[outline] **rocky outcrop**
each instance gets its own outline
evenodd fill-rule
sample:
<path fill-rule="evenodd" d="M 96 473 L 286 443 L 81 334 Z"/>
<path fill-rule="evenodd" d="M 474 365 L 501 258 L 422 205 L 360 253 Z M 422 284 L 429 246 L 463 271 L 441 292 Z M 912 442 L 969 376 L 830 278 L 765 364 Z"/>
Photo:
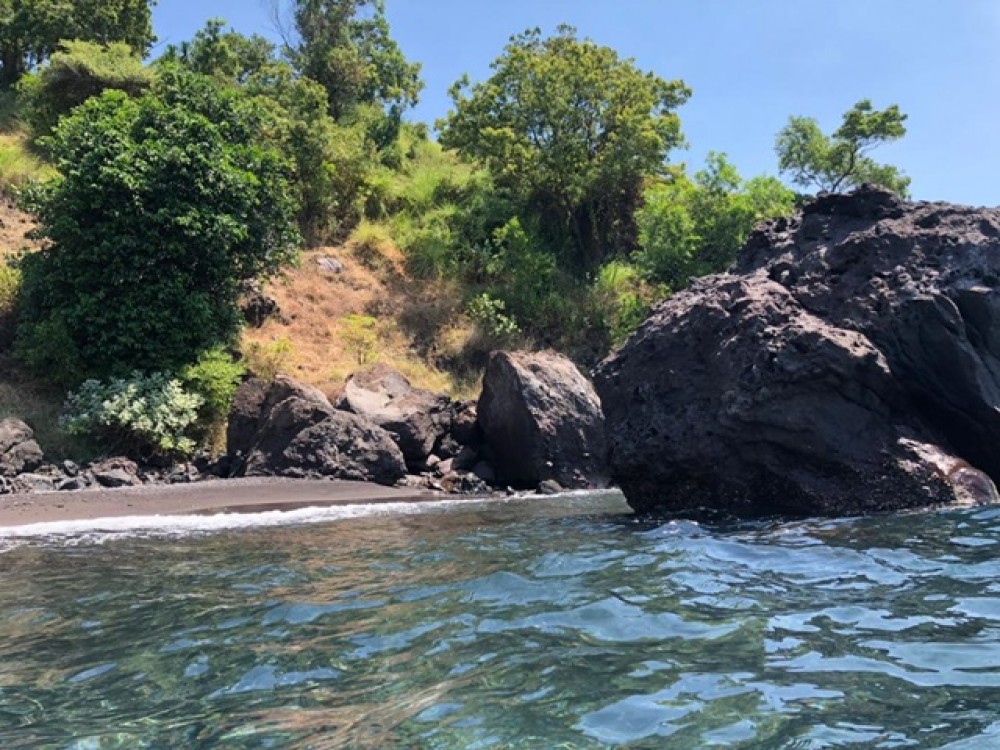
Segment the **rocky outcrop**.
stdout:
<path fill-rule="evenodd" d="M 298 478 L 331 477 L 392 485 L 405 475 L 406 469 L 402 453 L 389 433 L 362 417 L 335 409 L 322 392 L 280 375 L 272 384 L 254 378 L 241 385 L 234 400 L 227 437 L 228 451 L 236 476 L 284 476 Z"/>
<path fill-rule="evenodd" d="M 256 280 L 251 280 L 243 283 L 240 290 L 239 307 L 244 319 L 248 325 L 254 328 L 260 328 L 271 318 L 283 320 L 279 304 L 276 300 L 265 293 L 260 282 Z"/>
<path fill-rule="evenodd" d="M 419 471 L 424 468 L 435 447 L 448 432 L 451 426 L 452 413 L 450 399 L 444 395 L 413 387 L 403 375 L 382 364 L 368 370 L 354 374 L 347 380 L 342 394 L 336 402 L 336 407 L 363 417 L 393 435 L 397 442 L 411 471 Z"/>
<path fill-rule="evenodd" d="M 41 466 L 44 456 L 39 444 L 35 441 L 33 432 L 29 426 L 22 421 L 15 419 L 5 419 L 0 422 L 0 476 L 11 478 L 19 474 L 32 471 Z"/>
<path fill-rule="evenodd" d="M 626 344 L 597 368 L 595 378 L 607 419 L 612 471 L 634 508 L 675 512 L 708 509 L 744 516 L 765 514 L 838 515 L 957 502 L 989 502 L 997 496 L 991 480 L 1000 478 L 1000 235 L 1000 212 L 935 203 L 907 203 L 880 189 L 865 187 L 850 195 L 822 195 L 795 218 L 765 225 L 753 233 L 731 273 L 708 277 L 660 304 Z"/>
<path fill-rule="evenodd" d="M 491 452 L 498 481 L 516 486 L 535 488 L 548 479 L 565 488 L 586 488 L 606 486 L 604 419 L 600 403 L 590 383 L 568 359 L 552 352 L 496 352 L 491 355 L 484 377 L 483 390 L 478 405 L 478 421 Z"/>

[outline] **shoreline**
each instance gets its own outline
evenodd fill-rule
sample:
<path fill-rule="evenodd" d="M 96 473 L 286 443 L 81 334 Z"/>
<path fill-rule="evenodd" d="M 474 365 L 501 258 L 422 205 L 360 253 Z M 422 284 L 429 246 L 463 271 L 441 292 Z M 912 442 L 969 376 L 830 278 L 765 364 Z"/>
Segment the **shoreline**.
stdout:
<path fill-rule="evenodd" d="M 189 484 L 155 485 L 110 489 L 91 489 L 63 492 L 14 494 L 0 497 L 0 528 L 13 528 L 40 524 L 134 517 L 182 516 L 208 516 L 224 514 L 243 514 L 369 504 L 405 503 L 435 503 L 455 497 L 426 490 L 390 487 L 364 482 L 275 478 L 210 479 Z"/>

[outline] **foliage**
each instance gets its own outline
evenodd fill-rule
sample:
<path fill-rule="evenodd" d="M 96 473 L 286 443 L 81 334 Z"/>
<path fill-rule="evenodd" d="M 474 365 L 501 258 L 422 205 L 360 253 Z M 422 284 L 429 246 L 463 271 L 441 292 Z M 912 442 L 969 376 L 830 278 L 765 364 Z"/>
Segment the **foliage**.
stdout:
<path fill-rule="evenodd" d="M 650 281 L 667 285 L 674 290 L 684 288 L 692 277 L 724 271 L 731 264 L 755 224 L 763 220 L 790 214 L 794 208 L 795 195 L 773 177 L 757 177 L 745 182 L 723 154 L 713 152 L 708 155 L 706 168 L 696 173 L 693 180 L 682 176 L 646 190 L 644 206 L 636 214 L 641 251 L 637 254 L 637 261 Z"/>
<path fill-rule="evenodd" d="M 633 211 L 646 176 L 664 174 L 667 152 L 683 142 L 676 110 L 691 94 L 681 81 L 667 81 L 637 68 L 631 60 L 622 60 L 614 50 L 577 38 L 573 28 L 562 26 L 554 37 L 543 38 L 538 28 L 513 37 L 502 55 L 492 64 L 493 74 L 487 81 L 472 86 L 466 77 L 451 89 L 455 109 L 439 124 L 442 143 L 467 157 L 482 160 L 497 184 L 517 201 L 522 217 L 548 229 L 548 244 L 559 252 L 568 247 L 568 269 L 581 273 L 594 269 L 610 249 L 630 244 Z"/>
<path fill-rule="evenodd" d="M 166 67 L 151 93 L 135 100 L 119 91 L 108 91 L 77 108 L 44 144 L 64 176 L 32 191 L 28 197 L 50 246 L 25 258 L 18 351 L 26 362 L 41 373 L 71 382 L 88 377 L 105 377 L 139 368 L 173 372 L 210 348 L 233 340 L 240 324 L 237 303 L 239 281 L 271 273 L 294 257 L 297 235 L 291 222 L 295 206 L 289 195 L 285 164 L 274 150 L 259 145 L 265 122 L 259 107 L 238 92 L 222 89 L 209 78 Z"/>
<path fill-rule="evenodd" d="M 223 347 L 214 347 L 200 355 L 195 363 L 187 366 L 180 371 L 179 377 L 186 390 L 199 396 L 204 402 L 200 413 L 203 420 L 210 422 L 225 418 L 228 413 L 234 395 L 245 373 L 245 365 L 236 361 Z"/>
<path fill-rule="evenodd" d="M 358 365 L 365 365 L 371 360 L 377 341 L 377 320 L 373 317 L 365 315 L 350 314 L 340 320 L 340 337 L 346 348 L 353 356 Z"/>
<path fill-rule="evenodd" d="M 60 118 L 88 99 L 110 89 L 120 90 L 136 97 L 152 85 L 153 75 L 125 43 L 114 43 L 104 46 L 92 42 L 66 41 L 39 72 L 24 76 L 18 87 L 21 97 L 22 115 L 36 137 L 50 134 Z"/>
<path fill-rule="evenodd" d="M 287 369 L 293 350 L 293 343 L 288 338 L 279 338 L 271 342 L 264 344 L 257 342 L 251 342 L 245 347 L 244 356 L 246 371 L 256 377 L 269 382 L 273 381 L 281 371 Z"/>
<path fill-rule="evenodd" d="M 0 134 L 0 190 L 4 190 L 14 194 L 20 189 L 34 182 L 53 177 L 53 170 L 41 160 L 29 149 L 27 136 L 17 133 L 10 134 Z"/>
<path fill-rule="evenodd" d="M 603 326 L 607 331 L 612 345 L 618 346 L 631 334 L 646 317 L 658 290 L 645 283 L 640 269 L 628 263 L 614 259 L 601 268 L 595 280 L 593 292 L 598 306 L 604 315 Z"/>
<path fill-rule="evenodd" d="M 245 36 L 232 29 L 224 31 L 225 21 L 221 19 L 209 19 L 205 27 L 197 32 L 191 42 L 183 42 L 179 45 L 169 45 L 159 63 L 179 64 L 196 73 L 216 77 L 224 81 L 240 84 L 244 83 L 274 62 L 275 45 L 260 35 Z"/>
<path fill-rule="evenodd" d="M 0 351 L 9 346 L 13 331 L 18 297 L 20 289 L 21 279 L 20 271 L 7 263 L 0 261 Z"/>
<path fill-rule="evenodd" d="M 807 117 L 791 117 L 788 124 L 777 136 L 776 147 L 780 171 L 790 174 L 795 184 L 831 192 L 847 191 L 864 183 L 872 183 L 884 186 L 906 197 L 910 180 L 894 166 L 879 164 L 867 155 L 871 150 L 885 143 L 897 140 L 905 135 L 907 115 L 901 113 L 897 104 L 882 110 L 875 110 L 870 100 L 862 100 L 844 114 L 842 125 L 830 136 L 824 135 L 815 119 Z"/>
<path fill-rule="evenodd" d="M 61 423 L 62 428 L 71 435 L 90 435 L 118 449 L 143 457 L 153 454 L 169 456 L 191 454 L 197 445 L 191 434 L 198 419 L 198 410 L 203 402 L 201 397 L 185 390 L 180 381 L 162 373 L 143 374 L 137 371 L 126 378 L 115 378 L 105 381 L 89 379 L 68 395 Z"/>
<path fill-rule="evenodd" d="M 337 120 L 353 114 L 359 105 L 374 104 L 389 108 L 391 117 L 396 120 L 404 109 L 415 104 L 422 84 L 419 78 L 420 66 L 407 61 L 392 37 L 385 17 L 383 0 L 291 0 L 298 39 L 286 49 L 286 54 L 299 73 L 321 84 L 328 94 L 330 114 Z"/>
<path fill-rule="evenodd" d="M 362 126 L 337 124 L 328 114 L 326 93 L 320 85 L 306 78 L 298 77 L 287 64 L 274 63 L 264 67 L 247 81 L 246 92 L 258 98 L 271 111 L 273 126 L 269 134 L 271 142 L 291 159 L 294 170 L 293 180 L 300 206 L 298 218 L 300 228 L 310 245 L 320 245 L 335 235 L 353 227 L 361 218 L 368 176 L 375 163 L 375 156 Z"/>
<path fill-rule="evenodd" d="M 151 9 L 156 0 L 19 0 L 4 0 L 0 5 L 0 12 L 3 16 L 0 26 L 0 89 L 12 87 L 25 74 L 50 58 L 63 40 L 80 40 L 106 44 L 122 41 L 144 56 L 155 40 L 152 30 Z"/>
<path fill-rule="evenodd" d="M 481 334 L 489 341 L 498 345 L 508 343 L 522 332 L 516 321 L 506 313 L 506 305 L 503 300 L 495 298 L 484 292 L 473 298 L 468 304 L 466 309 L 467 313 L 476 325 Z"/>

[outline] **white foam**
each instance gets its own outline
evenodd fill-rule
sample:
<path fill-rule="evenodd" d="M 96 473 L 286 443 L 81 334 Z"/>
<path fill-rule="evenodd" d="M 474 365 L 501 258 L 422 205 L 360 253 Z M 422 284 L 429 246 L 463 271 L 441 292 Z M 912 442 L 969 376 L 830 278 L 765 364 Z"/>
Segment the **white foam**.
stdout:
<path fill-rule="evenodd" d="M 171 515 L 129 516 L 45 522 L 9 527 L 0 527 L 0 548 L 7 542 L 48 539 L 71 542 L 94 542 L 129 536 L 175 536 L 266 527 L 323 523 L 363 517 L 395 515 L 410 515 L 444 511 L 460 506 L 471 506 L 503 502 L 505 498 L 485 500 L 481 498 L 458 498 L 421 502 L 399 502 L 298 508 L 290 510 L 272 510 L 257 512 L 231 512 L 206 515 Z"/>

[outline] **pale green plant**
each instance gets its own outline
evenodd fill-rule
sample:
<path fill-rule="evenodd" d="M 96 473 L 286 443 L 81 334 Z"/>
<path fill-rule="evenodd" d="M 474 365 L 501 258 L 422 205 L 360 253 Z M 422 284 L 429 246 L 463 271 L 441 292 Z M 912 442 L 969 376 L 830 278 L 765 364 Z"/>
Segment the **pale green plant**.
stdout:
<path fill-rule="evenodd" d="M 88 435 L 130 453 L 166 455 L 190 455 L 196 449 L 196 442 L 191 435 L 198 421 L 199 409 L 204 403 L 203 397 L 185 390 L 180 381 L 164 373 L 145 374 L 135 372 L 128 378 L 113 378 L 106 381 L 88 380 L 68 395 L 60 425 L 69 435 Z"/>

